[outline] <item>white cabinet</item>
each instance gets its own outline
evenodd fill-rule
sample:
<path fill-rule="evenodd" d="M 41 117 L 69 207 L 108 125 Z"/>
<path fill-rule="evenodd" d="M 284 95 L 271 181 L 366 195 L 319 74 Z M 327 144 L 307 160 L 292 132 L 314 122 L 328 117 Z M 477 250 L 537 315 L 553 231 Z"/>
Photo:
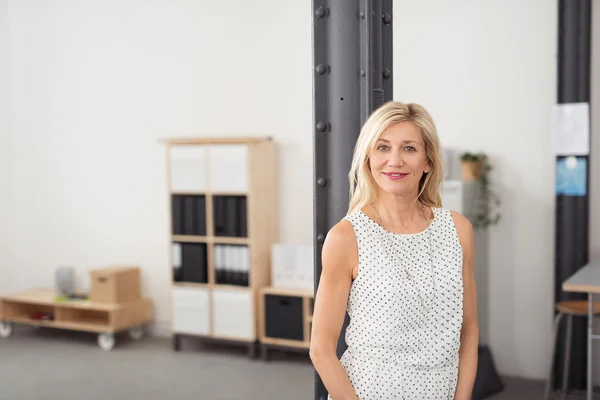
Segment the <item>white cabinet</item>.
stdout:
<path fill-rule="evenodd" d="M 214 330 L 213 334 L 218 337 L 234 338 L 242 340 L 255 338 L 254 299 L 253 291 L 247 290 L 214 289 L 213 294 L 214 326 Z"/>
<path fill-rule="evenodd" d="M 177 333 L 187 334 L 210 335 L 210 298 L 209 290 L 204 288 L 178 287 L 173 287 L 173 331 Z"/>
<path fill-rule="evenodd" d="M 206 146 L 202 145 L 181 145 L 170 147 L 170 190 L 173 192 L 203 192 L 207 190 L 206 171 Z"/>
<path fill-rule="evenodd" d="M 209 156 L 209 165 L 208 169 L 209 173 L 210 190 L 213 192 L 236 193 L 246 193 L 248 190 L 248 146 L 243 144 L 230 144 L 226 145 L 211 145 L 208 152 Z"/>

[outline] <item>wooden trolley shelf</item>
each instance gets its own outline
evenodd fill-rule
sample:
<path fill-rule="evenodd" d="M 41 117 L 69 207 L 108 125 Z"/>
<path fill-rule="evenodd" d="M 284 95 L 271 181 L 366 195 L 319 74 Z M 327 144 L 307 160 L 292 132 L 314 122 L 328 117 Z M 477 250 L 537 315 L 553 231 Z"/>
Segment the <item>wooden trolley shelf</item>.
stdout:
<path fill-rule="evenodd" d="M 99 333 L 98 341 L 100 346 L 106 350 L 111 350 L 114 345 L 114 333 L 128 330 L 132 339 L 140 339 L 143 335 L 143 325 L 152 319 L 152 304 L 150 298 L 142 298 L 138 300 L 125 303 L 102 303 L 85 300 L 57 300 L 57 295 L 52 289 L 37 289 L 5 296 L 0 296 L 0 319 L 3 323 L 0 327 L 0 336 L 7 337 L 12 333 L 12 323 L 71 330 L 92 332 Z"/>

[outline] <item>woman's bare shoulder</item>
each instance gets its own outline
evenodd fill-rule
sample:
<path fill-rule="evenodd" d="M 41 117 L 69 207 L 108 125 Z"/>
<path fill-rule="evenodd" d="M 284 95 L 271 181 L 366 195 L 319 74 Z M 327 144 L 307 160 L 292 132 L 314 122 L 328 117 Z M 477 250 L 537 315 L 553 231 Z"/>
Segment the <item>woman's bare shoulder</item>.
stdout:
<path fill-rule="evenodd" d="M 327 234 L 323 245 L 322 256 L 323 270 L 332 269 L 352 272 L 353 268 L 358 260 L 357 253 L 357 240 L 355 232 L 351 222 L 346 219 L 343 219 L 332 227 Z"/>
<path fill-rule="evenodd" d="M 469 219 L 460 213 L 456 211 L 452 210 L 450 212 L 454 222 L 459 239 L 463 247 L 467 247 L 469 251 L 471 250 L 473 239 L 473 230 L 472 225 Z"/>

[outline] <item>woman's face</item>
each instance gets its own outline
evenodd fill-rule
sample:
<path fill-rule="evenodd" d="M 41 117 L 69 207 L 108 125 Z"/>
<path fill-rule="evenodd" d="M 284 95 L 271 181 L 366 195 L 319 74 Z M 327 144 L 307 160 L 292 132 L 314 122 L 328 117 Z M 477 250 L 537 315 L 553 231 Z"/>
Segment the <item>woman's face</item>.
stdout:
<path fill-rule="evenodd" d="M 426 156 L 425 145 L 419 128 L 413 123 L 409 121 L 391 124 L 381 135 L 369 157 L 370 169 L 375 181 L 381 189 L 393 195 L 408 196 L 414 196 L 418 194 L 419 183 L 424 172 L 429 171 L 430 167 Z"/>

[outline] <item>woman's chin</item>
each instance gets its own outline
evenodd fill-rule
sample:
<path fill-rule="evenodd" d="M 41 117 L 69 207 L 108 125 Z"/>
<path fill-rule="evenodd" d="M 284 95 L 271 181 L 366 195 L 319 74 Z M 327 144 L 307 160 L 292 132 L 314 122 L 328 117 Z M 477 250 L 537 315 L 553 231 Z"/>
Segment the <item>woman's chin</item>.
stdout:
<path fill-rule="evenodd" d="M 391 185 L 389 184 L 385 184 L 380 186 L 380 191 L 392 196 L 401 197 L 406 197 L 410 195 L 416 195 L 417 189 L 410 187 L 406 185 L 396 183 Z"/>

